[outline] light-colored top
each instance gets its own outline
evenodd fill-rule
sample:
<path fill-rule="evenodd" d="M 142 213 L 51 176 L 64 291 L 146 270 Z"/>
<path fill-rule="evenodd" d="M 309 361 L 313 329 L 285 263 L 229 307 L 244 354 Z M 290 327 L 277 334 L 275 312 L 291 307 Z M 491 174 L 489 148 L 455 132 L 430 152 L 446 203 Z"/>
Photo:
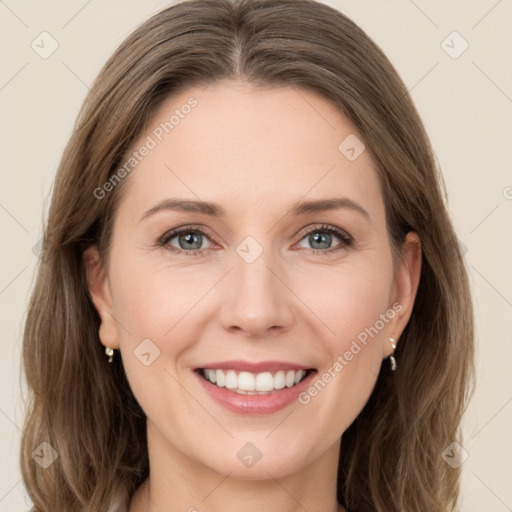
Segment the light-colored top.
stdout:
<path fill-rule="evenodd" d="M 120 497 L 122 498 L 117 498 L 113 503 L 109 509 L 108 512 L 128 512 L 128 506 L 129 504 L 128 500 L 124 497 Z"/>

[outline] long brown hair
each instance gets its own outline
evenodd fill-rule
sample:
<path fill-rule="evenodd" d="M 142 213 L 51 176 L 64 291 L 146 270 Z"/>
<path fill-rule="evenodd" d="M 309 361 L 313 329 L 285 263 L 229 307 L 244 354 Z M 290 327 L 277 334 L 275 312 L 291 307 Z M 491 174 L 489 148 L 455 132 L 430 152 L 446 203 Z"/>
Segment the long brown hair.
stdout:
<path fill-rule="evenodd" d="M 356 24 L 334 8 L 309 0 L 184 0 L 156 14 L 132 33 L 105 64 L 85 100 L 58 169 L 44 238 L 42 257 L 26 320 L 23 343 L 23 364 L 29 392 L 20 457 L 23 480 L 36 511 L 96 512 L 106 510 L 115 495 L 128 498 L 149 474 L 145 416 L 132 393 L 118 356 L 109 365 L 98 337 L 99 317 L 88 294 L 82 261 L 83 250 L 95 243 L 107 259 L 113 218 L 125 180 L 99 200 L 95 192 L 120 168 L 124 155 L 158 105 L 171 94 L 191 86 L 231 79 L 262 87 L 287 86 L 313 91 L 332 102 L 360 132 L 379 172 L 392 248 L 399 249 L 408 229 L 417 232 L 422 242 L 422 265 L 420 282 L 412 314 L 395 353 L 398 369 L 393 373 L 383 364 L 373 393 L 354 423 L 343 434 L 338 476 L 338 501 L 351 511 L 407 512 L 455 510 L 459 492 L 460 468 L 453 468 L 442 459 L 442 451 L 453 442 L 462 443 L 460 423 L 474 387 L 473 313 L 466 267 L 446 206 L 446 190 L 424 127 L 401 79 L 385 55 Z M 32 453 L 45 441 L 59 457 L 45 469 L 34 461 Z"/>

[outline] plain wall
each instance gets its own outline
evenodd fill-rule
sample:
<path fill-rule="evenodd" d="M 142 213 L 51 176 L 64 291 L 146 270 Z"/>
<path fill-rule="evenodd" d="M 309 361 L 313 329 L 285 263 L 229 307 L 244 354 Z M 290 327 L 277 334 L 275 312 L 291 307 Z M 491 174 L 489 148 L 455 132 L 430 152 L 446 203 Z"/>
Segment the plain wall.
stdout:
<path fill-rule="evenodd" d="M 463 466 L 462 510 L 468 512 L 512 510 L 512 443 L 509 430 L 512 423 L 512 344 L 511 340 L 512 316 L 512 177 L 510 160 L 512 105 L 512 69 L 509 61 L 512 48 L 512 4 L 511 0 L 454 1 L 398 0 L 386 1 L 347 0 L 327 2 L 356 21 L 385 52 L 406 84 L 424 122 L 446 182 L 450 211 L 461 242 L 467 250 L 465 255 L 474 295 L 478 348 L 478 387 L 464 422 L 465 448 L 469 455 Z M 23 411 L 19 384 L 22 329 L 37 260 L 33 247 L 41 237 L 42 224 L 57 167 L 80 106 L 95 76 L 116 47 L 134 28 L 170 2 L 59 0 L 45 2 L 8 0 L 0 3 L 0 29 L 2 64 L 0 71 L 1 146 L 0 217 L 2 244 L 0 286 L 1 343 L 0 374 L 0 511 L 26 511 L 29 507 L 19 470 L 18 457 Z M 44 60 L 30 46 L 45 30 L 59 43 L 56 51 Z M 457 58 L 453 58 L 465 42 L 470 46 Z"/>

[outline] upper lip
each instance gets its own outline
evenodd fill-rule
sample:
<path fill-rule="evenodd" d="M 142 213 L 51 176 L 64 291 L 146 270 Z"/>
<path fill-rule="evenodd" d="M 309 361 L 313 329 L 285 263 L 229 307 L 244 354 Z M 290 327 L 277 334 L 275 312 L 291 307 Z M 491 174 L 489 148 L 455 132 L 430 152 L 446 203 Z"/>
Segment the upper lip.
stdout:
<path fill-rule="evenodd" d="M 267 371 L 292 370 L 307 370 L 313 368 L 296 363 L 281 361 L 268 361 L 252 362 L 240 360 L 232 360 L 230 361 L 222 361 L 209 363 L 196 367 L 196 369 L 213 369 L 230 370 L 245 371 L 253 373 L 259 373 Z"/>

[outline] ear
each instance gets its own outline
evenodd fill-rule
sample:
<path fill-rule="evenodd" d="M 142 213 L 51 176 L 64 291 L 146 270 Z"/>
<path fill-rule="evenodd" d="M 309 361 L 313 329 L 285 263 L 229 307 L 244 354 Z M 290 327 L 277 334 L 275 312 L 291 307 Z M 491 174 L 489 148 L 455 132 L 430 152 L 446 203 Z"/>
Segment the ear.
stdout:
<path fill-rule="evenodd" d="M 388 325 L 387 335 L 394 338 L 398 346 L 398 341 L 410 318 L 418 288 L 420 279 L 422 259 L 421 244 L 421 240 L 416 232 L 410 231 L 403 242 L 400 262 L 395 274 L 392 292 L 390 296 L 390 304 L 394 305 L 393 308 L 397 313 Z M 391 343 L 384 343 L 382 357 L 384 358 L 391 354 L 393 350 Z"/>
<path fill-rule="evenodd" d="M 102 265 L 99 253 L 96 246 L 91 246 L 83 252 L 82 259 L 86 277 L 87 286 L 93 303 L 100 317 L 101 321 L 99 332 L 99 337 L 102 344 L 114 349 L 119 347 L 118 333 L 114 317 L 112 298 L 109 281 L 106 272 Z"/>

